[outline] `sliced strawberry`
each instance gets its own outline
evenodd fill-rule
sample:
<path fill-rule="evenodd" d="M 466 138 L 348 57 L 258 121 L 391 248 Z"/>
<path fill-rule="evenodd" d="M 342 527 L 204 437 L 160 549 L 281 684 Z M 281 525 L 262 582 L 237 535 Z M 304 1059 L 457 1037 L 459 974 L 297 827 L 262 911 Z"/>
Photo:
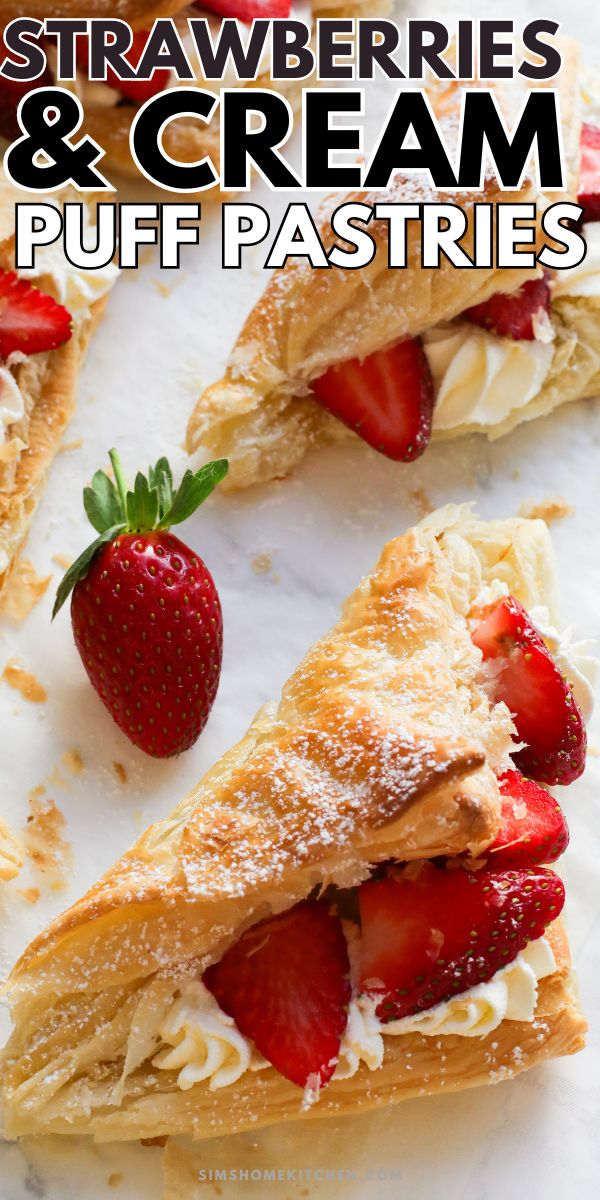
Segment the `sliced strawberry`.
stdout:
<path fill-rule="evenodd" d="M 11 140 L 20 136 L 22 132 L 17 119 L 17 110 L 20 100 L 31 91 L 37 88 L 51 85 L 53 81 L 48 69 L 42 76 L 34 81 L 24 82 L 16 82 L 0 76 L 0 136 Z"/>
<path fill-rule="evenodd" d="M 225 1012 L 232 1016 L 238 1028 L 283 1076 L 302 1087 L 312 1078 L 322 1086 L 327 1083 L 333 1073 L 347 1020 L 347 1008 L 351 995 L 347 946 L 341 922 L 323 903 L 306 901 L 249 929 L 218 963 L 205 971 L 204 982 Z"/>
<path fill-rule="evenodd" d="M 166 69 L 156 69 L 149 80 L 121 80 L 109 66 L 106 81 L 107 85 L 116 90 L 125 98 L 130 100 L 136 104 L 141 105 L 168 86 L 170 77 L 170 71 Z M 133 68 L 137 67 L 150 35 L 146 30 L 134 31 L 132 45 L 125 56 Z M 76 54 L 77 62 L 82 71 L 89 74 L 89 44 L 87 36 L 79 35 L 76 40 Z"/>
<path fill-rule="evenodd" d="M 492 977 L 498 969 L 512 961 L 527 943 L 540 937 L 548 924 L 558 916 L 565 902 L 563 882 L 552 871 L 542 868 L 499 871 L 486 868 L 471 872 L 462 868 L 446 869 L 425 861 L 400 870 L 393 870 L 385 879 L 368 881 L 361 886 L 359 894 L 362 931 L 360 946 L 360 977 L 362 993 L 381 997 L 376 1013 L 383 1022 L 423 1011 Z"/>
<path fill-rule="evenodd" d="M 54 349 L 68 341 L 72 333 L 70 312 L 27 280 L 19 278 L 16 273 L 0 270 L 0 358 L 5 359 L 15 351 L 28 355 Z"/>
<path fill-rule="evenodd" d="M 554 862 L 566 850 L 569 840 L 569 833 L 565 817 L 558 803 L 547 791 L 532 780 L 526 779 L 519 771 L 509 770 L 498 778 L 502 799 L 502 816 L 500 830 L 494 842 L 486 851 L 494 868 L 525 866 Z"/>
<path fill-rule="evenodd" d="M 585 210 L 583 217 L 584 222 L 600 221 L 600 127 L 583 123 L 581 135 L 581 157 L 578 202 Z"/>
<path fill-rule="evenodd" d="M 420 339 L 407 339 L 397 343 L 388 350 L 378 351 L 363 360 L 353 359 L 332 367 L 312 383 L 315 398 L 319 403 L 347 425 L 369 444 L 392 459 L 407 462 L 418 458 L 425 450 L 430 440 L 434 398 L 432 377 Z"/>
<path fill-rule="evenodd" d="M 215 13 L 223 17 L 231 17 L 249 23 L 255 18 L 272 19 L 289 17 L 291 6 L 291 0 L 196 0 L 196 6 L 203 10 Z"/>
<path fill-rule="evenodd" d="M 483 653 L 484 661 L 494 660 L 492 689 L 495 702 L 504 701 L 512 714 L 519 739 L 527 745 L 513 755 L 516 766 L 527 776 L 546 784 L 567 784 L 578 778 L 584 771 L 587 741 L 584 721 L 570 685 L 562 675 L 545 643 L 519 602 L 509 596 L 484 611 L 482 620 L 472 634 L 473 641 Z"/>
<path fill-rule="evenodd" d="M 531 340 L 535 339 L 534 318 L 539 313 L 550 313 L 550 290 L 545 278 L 540 278 L 525 282 L 516 292 L 509 294 L 498 292 L 486 301 L 466 309 L 462 315 L 466 319 L 499 335 L 517 340 Z"/>

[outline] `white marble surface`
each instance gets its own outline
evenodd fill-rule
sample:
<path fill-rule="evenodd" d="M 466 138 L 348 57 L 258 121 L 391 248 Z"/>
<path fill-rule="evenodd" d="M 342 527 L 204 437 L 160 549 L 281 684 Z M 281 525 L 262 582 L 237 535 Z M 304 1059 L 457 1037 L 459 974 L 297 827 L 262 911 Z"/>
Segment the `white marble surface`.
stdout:
<path fill-rule="evenodd" d="M 399 468 L 361 446 L 340 446 L 313 454 L 292 479 L 238 499 L 213 499 L 189 523 L 184 534 L 210 564 L 222 596 L 225 622 L 225 656 L 220 691 L 208 726 L 198 745 L 178 762 L 155 763 L 136 752 L 116 729 L 88 685 L 72 643 L 67 611 L 50 627 L 50 593 L 20 628 L 5 622 L 0 629 L 0 667 L 14 655 L 47 686 L 48 703 L 34 707 L 0 684 L 0 791 L 2 810 L 17 831 L 27 818 L 29 790 L 43 783 L 64 814 L 76 855 L 66 890 L 54 892 L 41 881 L 41 900 L 32 907 L 16 890 L 35 880 L 25 875 L 0 891 L 0 976 L 33 933 L 96 878 L 148 823 L 166 812 L 227 746 L 242 733 L 260 703 L 274 695 L 309 643 L 331 623 L 345 594 L 375 559 L 384 541 L 418 518 L 421 488 L 434 503 L 472 499 L 488 517 L 514 513 L 523 501 L 561 492 L 575 508 L 574 515 L 555 526 L 564 616 L 588 636 L 600 637 L 600 557 L 598 550 L 600 403 L 572 406 L 491 446 L 478 438 L 430 449 L 419 463 Z M 596 1015 L 600 1008 L 600 768 L 592 755 L 586 777 L 564 795 L 573 838 L 565 863 L 569 921 L 585 1007 L 592 1023 L 587 1051 L 571 1060 L 557 1061 L 512 1083 L 444 1099 L 417 1101 L 363 1120 L 206 1145 L 206 1165 L 244 1165 L 258 1156 L 275 1165 L 356 1170 L 355 1182 L 265 1186 L 262 1194 L 340 1196 L 361 1200 L 400 1195 L 422 1200 L 443 1193 L 447 1200 L 498 1200 L 510 1193 L 553 1200 L 571 1189 L 587 1200 L 599 1176 L 600 1042 Z M 257 269 L 226 275 L 218 268 L 218 214 L 203 224 L 202 246 L 185 254 L 179 274 L 162 273 L 154 261 L 120 282 L 82 374 L 78 412 L 67 440 L 83 438 L 82 447 L 59 456 L 27 552 L 39 572 L 61 575 L 52 555 L 75 555 L 88 537 L 80 500 L 81 487 L 116 443 L 130 471 L 167 451 L 178 470 L 187 415 L 202 385 L 218 375 L 240 322 L 264 283 Z M 163 1190 L 157 1149 L 45 1142 L 0 1147 L 0 1200 L 97 1200 L 110 1195 L 158 1200 Z M 590 60 L 600 43 L 600 20 L 582 0 L 555 7 L 567 30 L 583 37 Z M 75 776 L 60 763 L 63 753 L 74 748 L 83 756 L 84 772 Z M 245 1184 L 220 1185 L 226 1197 L 260 1195 Z M 283 210 L 287 198 L 255 193 L 274 212 Z M 448 3 L 420 7 L 420 12 L 450 14 Z M 519 16 L 547 12 L 538 3 L 520 6 Z M 271 569 L 257 574 L 256 555 L 270 556 Z M 115 777 L 115 760 L 128 770 L 126 787 Z M 496 11 L 496 6 L 472 5 L 470 12 Z M 372 109 L 384 104 L 383 96 L 373 96 Z M 0 1036 L 8 1027 L 0 1012 Z"/>

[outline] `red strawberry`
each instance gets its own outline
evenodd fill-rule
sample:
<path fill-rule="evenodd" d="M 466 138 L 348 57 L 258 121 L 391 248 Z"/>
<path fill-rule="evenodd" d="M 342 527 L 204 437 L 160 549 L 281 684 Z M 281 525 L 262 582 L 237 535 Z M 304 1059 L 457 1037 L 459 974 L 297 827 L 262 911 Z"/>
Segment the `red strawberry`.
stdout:
<path fill-rule="evenodd" d="M 581 158 L 578 203 L 584 208 L 583 221 L 588 222 L 600 220 L 600 128 L 585 123 L 582 127 L 581 140 Z"/>
<path fill-rule="evenodd" d="M 324 903 L 306 901 L 249 929 L 218 963 L 208 968 L 202 979 L 223 1010 L 233 1018 L 240 1032 L 253 1041 L 257 1048 L 280 1073 L 303 1088 L 309 1081 L 325 1085 L 333 1074 L 347 1020 L 347 1009 L 351 994 L 347 945 L 340 919 L 330 914 Z"/>
<path fill-rule="evenodd" d="M 495 294 L 486 301 L 466 309 L 462 316 L 474 323 L 492 331 L 498 335 L 518 340 L 533 340 L 535 336 L 533 317 L 539 313 L 550 313 L 550 292 L 546 279 L 542 278 L 527 281 L 516 292 L 509 294 L 500 292 Z"/>
<path fill-rule="evenodd" d="M 392 459 L 407 462 L 418 458 L 425 450 L 430 440 L 434 399 L 432 378 L 420 339 L 407 339 L 397 343 L 389 349 L 375 352 L 363 360 L 353 359 L 332 367 L 311 385 L 317 401 L 347 425 L 369 444 Z"/>
<path fill-rule="evenodd" d="M 543 868 L 498 871 L 486 868 L 473 872 L 460 868 L 445 869 L 426 861 L 393 871 L 384 879 L 365 882 L 359 890 L 362 933 L 360 945 L 360 979 L 362 992 L 382 997 L 376 1013 L 384 1021 L 396 1019 L 427 1009 L 452 996 L 491 978 L 498 969 L 512 961 L 527 943 L 541 937 L 547 925 L 559 915 L 564 903 L 564 886 L 556 874 Z"/>
<path fill-rule="evenodd" d="M 230 17 L 249 23 L 254 19 L 260 18 L 267 19 L 286 18 L 290 16 L 291 0 L 196 0 L 197 7 L 203 10 L 215 13 L 223 17 Z"/>
<path fill-rule="evenodd" d="M 0 136 L 12 140 L 23 134 L 17 119 L 17 110 L 20 100 L 31 91 L 38 88 L 52 85 L 53 81 L 50 71 L 46 70 L 36 81 L 19 82 L 0 77 Z"/>
<path fill-rule="evenodd" d="M 485 661 L 495 660 L 493 694 L 495 702 L 504 701 L 512 714 L 519 739 L 527 745 L 512 756 L 516 765 L 525 775 L 545 784 L 567 784 L 578 778 L 584 771 L 587 741 L 584 721 L 570 685 L 562 675 L 544 641 L 519 602 L 510 596 L 486 609 L 471 638 L 482 652 Z"/>
<path fill-rule="evenodd" d="M 118 487 L 103 471 L 96 472 L 91 487 L 84 490 L 84 507 L 99 536 L 67 572 L 58 591 L 54 615 L 73 588 L 71 611 L 75 641 L 91 683 L 118 725 L 139 748 L 158 758 L 178 754 L 192 745 L 204 728 L 218 688 L 222 654 L 222 621 L 220 603 L 212 577 L 201 558 L 167 530 L 191 514 L 227 473 L 227 461 L 213 462 L 195 473 L 187 471 L 174 497 L 169 463 L 163 458 L 149 472 L 149 479 L 138 473 L 134 491 L 126 493 L 118 455 L 110 451 Z"/>
<path fill-rule="evenodd" d="M 485 853 L 489 855 L 494 868 L 525 866 L 554 862 L 566 850 L 569 840 L 568 827 L 563 812 L 554 798 L 534 781 L 526 779 L 519 771 L 509 770 L 498 778 L 502 798 L 502 817 L 500 830 L 494 842 Z"/>
<path fill-rule="evenodd" d="M 72 333 L 70 313 L 56 301 L 27 280 L 19 278 L 15 272 L 0 269 L 0 359 L 5 359 L 15 352 L 29 355 L 55 349 L 69 340 Z"/>
<path fill-rule="evenodd" d="M 140 106 L 146 101 L 162 91 L 169 85 L 170 71 L 166 69 L 156 69 L 149 80 L 121 80 L 111 67 L 107 67 L 106 85 L 116 90 L 125 98 Z M 137 67 L 150 35 L 149 31 L 145 30 L 133 31 L 133 39 L 131 47 L 125 56 L 133 68 Z M 87 36 L 79 35 L 76 41 L 76 55 L 78 64 L 85 73 L 89 73 L 89 42 Z"/>

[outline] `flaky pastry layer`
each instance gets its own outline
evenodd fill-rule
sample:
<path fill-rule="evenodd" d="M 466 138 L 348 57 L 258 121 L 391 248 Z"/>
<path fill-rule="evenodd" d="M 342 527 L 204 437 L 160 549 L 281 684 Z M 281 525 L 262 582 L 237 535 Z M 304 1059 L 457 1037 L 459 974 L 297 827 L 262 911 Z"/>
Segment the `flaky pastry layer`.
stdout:
<path fill-rule="evenodd" d="M 335 364 L 368 355 L 457 318 L 466 309 L 499 292 L 514 292 L 538 270 L 456 269 L 444 258 L 439 268 L 422 268 L 419 228 L 409 226 L 407 265 L 405 269 L 387 269 L 388 226 L 374 219 L 368 226 L 377 248 L 373 262 L 361 270 L 312 270 L 305 261 L 289 260 L 285 268 L 274 273 L 264 293 L 250 313 L 237 340 L 224 376 L 206 389 L 198 401 L 189 422 L 187 443 L 190 454 L 203 450 L 213 457 L 227 456 L 231 465 L 225 487 L 235 489 L 287 475 L 313 445 L 355 435 L 312 399 L 309 383 Z M 542 390 L 527 404 L 513 410 L 506 419 L 483 425 L 462 422 L 438 435 L 434 425 L 434 437 L 455 437 L 480 430 L 493 438 L 568 401 L 594 394 L 599 382 L 600 330 L 598 304 L 592 297 L 558 301 L 552 308 L 556 352 Z M 481 193 L 434 193 L 414 176 L 398 174 L 385 194 L 349 194 L 344 201 L 452 202 L 466 209 L 470 225 L 463 244 L 467 254 L 473 249 L 474 203 L 536 202 L 538 223 L 549 203 L 574 197 L 577 191 L 581 113 L 578 68 L 578 45 L 566 38 L 561 44 L 563 60 L 559 86 L 568 192 L 552 195 L 539 193 L 531 178 L 526 178 L 519 193 L 502 192 L 490 177 Z M 451 129 L 458 121 L 460 87 L 439 85 L 431 89 L 432 104 Z M 335 243 L 330 227 L 331 214 L 343 200 L 338 194 L 321 206 L 320 233 L 326 250 Z M 503 111 L 510 111 L 522 95 L 516 82 L 511 91 L 497 87 Z"/>
<path fill-rule="evenodd" d="M 23 416 L 7 426 L 5 439 L 0 442 L 0 601 L 16 557 L 25 541 L 50 468 L 74 409 L 78 376 L 90 337 L 101 317 L 106 301 L 104 296 L 80 314 L 74 315 L 70 340 L 59 349 L 26 357 L 12 370 L 23 400 Z M 14 269 L 15 206 L 17 202 L 30 201 L 31 195 L 12 187 L 0 172 L 0 267 L 8 272 Z M 35 282 L 48 294 L 55 295 L 52 278 L 39 277 Z"/>
<path fill-rule="evenodd" d="M 85 104 L 84 128 L 106 151 L 106 163 L 124 175 L 139 178 L 139 169 L 131 155 L 129 142 L 131 127 L 139 106 L 128 102 L 121 102 L 113 106 L 97 106 Z M 207 125 L 192 118 L 182 117 L 169 123 L 163 132 L 162 140 L 165 153 L 179 163 L 195 163 L 209 156 L 218 172 L 220 161 L 220 128 L 217 116 Z M 215 16 L 180 0 L 123 0 L 122 5 L 107 4 L 111 15 L 126 20 L 135 29 L 149 29 L 157 17 Z M 390 9 L 390 0 L 312 0 L 312 11 L 315 17 L 372 17 L 385 14 Z M 261 87 L 276 91 L 285 96 L 295 112 L 300 107 L 303 87 L 311 82 L 304 80 L 273 80 L 267 71 L 263 71 L 255 81 L 249 80 L 235 84 L 229 81 L 198 80 L 198 85 L 217 92 L 224 86 Z M 62 10 L 75 11 L 78 17 L 101 17 L 106 3 L 81 5 L 74 0 L 61 0 L 57 6 L 50 0 L 38 0 L 32 17 L 63 15 Z M 216 187 L 199 195 L 200 199 L 214 198 L 219 193 Z M 5 0 L 0 6 L 0 16 L 4 8 L 12 9 L 14 0 Z"/>
<path fill-rule="evenodd" d="M 221 759 L 169 818 L 151 827 L 103 879 L 31 944 L 14 970 L 10 985 L 15 1030 L 2 1061 L 6 1127 L 10 1135 L 49 1129 L 93 1132 L 97 1137 L 139 1136 L 141 1113 L 156 1101 L 163 1115 L 148 1117 L 148 1128 L 190 1131 L 190 1108 L 172 1076 L 149 1065 L 156 1044 L 145 1045 L 143 1031 L 154 1028 L 155 1006 L 176 981 L 203 972 L 250 924 L 287 907 L 328 883 L 347 887 L 361 882 L 375 862 L 480 852 L 495 837 L 501 801 L 494 771 L 508 760 L 513 724 L 504 705 L 491 706 L 479 682 L 480 655 L 471 641 L 466 618 L 483 586 L 501 578 L 527 607 L 543 602 L 553 609 L 553 552 L 546 526 L 539 520 L 480 521 L 467 507 L 448 506 L 386 546 L 376 568 L 347 600 L 339 624 L 311 649 L 284 688 L 279 704 L 263 708 L 243 741 Z M 365 1092 L 389 1091 L 385 1074 L 365 1080 Z M 246 1082 L 222 1102 L 233 1112 Z M 342 1085 L 351 1107 L 355 1081 Z M 274 1096 L 290 1086 L 277 1076 Z"/>

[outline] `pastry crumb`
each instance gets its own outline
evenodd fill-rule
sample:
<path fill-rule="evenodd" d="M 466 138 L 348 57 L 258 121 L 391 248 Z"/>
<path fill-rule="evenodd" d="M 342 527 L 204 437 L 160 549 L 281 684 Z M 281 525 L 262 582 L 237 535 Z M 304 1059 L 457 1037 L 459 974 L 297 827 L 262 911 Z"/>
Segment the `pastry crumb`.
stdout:
<path fill-rule="evenodd" d="M 30 810 L 25 830 L 24 841 L 28 855 L 35 867 L 42 873 L 55 874 L 59 883 L 66 870 L 71 865 L 72 853 L 71 845 L 64 835 L 66 821 L 61 811 L 52 799 L 30 798 Z"/>
<path fill-rule="evenodd" d="M 24 849 L 21 843 L 4 822 L 0 819 L 0 880 L 7 881 L 16 877 L 19 873 L 24 861 Z"/>
<path fill-rule="evenodd" d="M 20 889 L 17 889 L 17 893 L 23 897 L 28 903 L 32 905 L 37 903 L 41 894 L 39 888 L 32 886 Z"/>
<path fill-rule="evenodd" d="M 74 774 L 81 774 L 84 769 L 84 764 L 81 756 L 78 750 L 73 749 L 65 752 L 62 756 L 62 761 L 65 766 L 69 770 Z"/>
<path fill-rule="evenodd" d="M 52 575 L 42 577 L 38 575 L 32 563 L 28 559 L 18 560 L 10 575 L 7 586 L 2 602 L 2 612 L 15 621 L 22 622 L 29 614 L 37 604 L 45 593 L 52 579 Z"/>
<path fill-rule="evenodd" d="M 49 777 L 46 782 L 52 787 L 58 787 L 63 788 L 66 786 L 66 782 L 58 767 L 57 766 Z"/>
<path fill-rule="evenodd" d="M 45 785 L 41 784 L 30 790 L 28 797 L 30 804 L 34 801 L 42 797 L 45 793 Z"/>
<path fill-rule="evenodd" d="M 73 560 L 68 556 L 59 553 L 52 555 L 52 561 L 65 570 L 67 570 L 72 564 Z"/>
<path fill-rule="evenodd" d="M 156 290 L 163 298 L 168 299 L 172 294 L 172 287 L 166 284 L 160 280 L 154 279 L 152 283 Z"/>
<path fill-rule="evenodd" d="M 122 763 L 114 760 L 113 764 L 113 768 L 118 779 L 120 783 L 124 785 L 128 782 L 128 778 L 126 769 Z"/>
<path fill-rule="evenodd" d="M 110 1174 L 107 1180 L 107 1185 L 112 1188 L 115 1188 L 119 1186 L 123 1180 L 123 1174 L 119 1172 L 115 1172 Z"/>
<path fill-rule="evenodd" d="M 47 701 L 47 694 L 45 689 L 32 673 L 27 672 L 17 659 L 11 659 L 5 666 L 2 678 L 10 687 L 19 692 L 23 698 L 32 703 L 43 703 Z"/>
<path fill-rule="evenodd" d="M 428 495 L 424 488 L 418 487 L 409 491 L 408 495 L 410 501 L 420 518 L 424 518 L 434 511 L 435 506 Z"/>
<path fill-rule="evenodd" d="M 272 553 L 265 551 L 256 554 L 251 561 L 252 568 L 256 574 L 264 574 L 269 572 L 272 568 Z"/>
<path fill-rule="evenodd" d="M 79 437 L 81 438 L 74 439 L 68 442 L 64 442 L 60 447 L 60 453 L 66 453 L 74 451 L 80 448 L 83 444 L 83 438 Z"/>
<path fill-rule="evenodd" d="M 592 743 L 588 742 L 587 748 L 587 752 L 590 756 L 595 757 L 600 757 L 600 748 Z"/>
<path fill-rule="evenodd" d="M 519 515 L 526 518 L 533 519 L 540 518 L 549 523 L 560 520 L 575 513 L 574 507 L 567 502 L 565 498 L 558 494 L 540 501 L 526 501 L 520 506 Z"/>
<path fill-rule="evenodd" d="M 147 1147 L 152 1147 L 156 1146 L 161 1147 L 165 1147 L 169 1138 L 165 1135 L 157 1136 L 157 1137 L 140 1139 L 140 1145 Z"/>

